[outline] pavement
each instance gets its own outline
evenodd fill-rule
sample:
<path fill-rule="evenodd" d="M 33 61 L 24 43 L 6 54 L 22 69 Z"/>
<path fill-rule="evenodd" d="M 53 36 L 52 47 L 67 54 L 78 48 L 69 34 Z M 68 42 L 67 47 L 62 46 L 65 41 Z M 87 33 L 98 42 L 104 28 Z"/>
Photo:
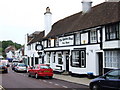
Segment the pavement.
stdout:
<path fill-rule="evenodd" d="M 77 77 L 69 75 L 58 74 L 54 74 L 54 78 L 67 81 L 79 84 L 87 85 L 87 87 L 92 79 L 88 79 L 87 77 Z"/>

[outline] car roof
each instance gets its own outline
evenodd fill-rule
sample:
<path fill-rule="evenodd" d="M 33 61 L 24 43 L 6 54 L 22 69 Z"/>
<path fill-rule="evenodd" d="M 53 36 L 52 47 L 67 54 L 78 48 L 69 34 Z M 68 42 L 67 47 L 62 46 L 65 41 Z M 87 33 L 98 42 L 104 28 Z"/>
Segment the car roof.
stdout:
<path fill-rule="evenodd" d="M 46 64 L 37 64 L 37 66 L 49 66 Z"/>

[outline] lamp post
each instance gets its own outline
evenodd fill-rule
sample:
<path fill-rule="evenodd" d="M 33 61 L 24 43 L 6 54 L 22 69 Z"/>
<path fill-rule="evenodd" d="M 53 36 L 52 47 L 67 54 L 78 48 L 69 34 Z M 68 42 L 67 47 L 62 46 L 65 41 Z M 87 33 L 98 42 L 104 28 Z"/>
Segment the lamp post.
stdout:
<path fill-rule="evenodd" d="M 39 58 L 43 59 L 42 60 L 42 65 L 44 62 L 44 50 L 43 52 L 44 49 L 42 44 L 36 44 L 35 48 L 39 56 Z"/>

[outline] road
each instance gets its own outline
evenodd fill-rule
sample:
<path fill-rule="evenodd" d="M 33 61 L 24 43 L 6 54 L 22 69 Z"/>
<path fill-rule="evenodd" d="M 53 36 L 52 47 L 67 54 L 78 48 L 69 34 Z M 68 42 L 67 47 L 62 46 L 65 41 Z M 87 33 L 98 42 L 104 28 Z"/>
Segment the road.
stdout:
<path fill-rule="evenodd" d="M 19 90 L 17 89 L 26 90 L 31 90 L 31 89 L 35 90 L 40 89 L 40 90 L 44 89 L 47 90 L 45 89 L 54 90 L 52 89 L 57 90 L 68 90 L 66 89 L 71 90 L 89 90 L 87 86 L 78 84 L 65 81 L 54 78 L 52 79 L 44 78 L 36 79 L 32 77 L 28 77 L 27 73 L 18 73 L 11 70 L 11 68 L 9 68 L 9 70 L 8 74 L 2 74 L 2 85 L 5 89 L 6 90 L 12 90 L 16 89 Z"/>

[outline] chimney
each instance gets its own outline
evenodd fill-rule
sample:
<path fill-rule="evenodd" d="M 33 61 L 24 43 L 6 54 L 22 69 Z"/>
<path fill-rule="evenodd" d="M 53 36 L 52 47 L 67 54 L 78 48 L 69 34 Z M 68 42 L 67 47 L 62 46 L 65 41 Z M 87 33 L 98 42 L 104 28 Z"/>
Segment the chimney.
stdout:
<path fill-rule="evenodd" d="M 46 11 L 44 14 L 44 18 L 45 22 L 44 20 L 45 28 L 45 36 L 51 31 L 51 27 L 52 23 L 51 24 L 52 20 L 52 13 L 50 12 L 50 8 L 48 7 L 47 6 Z"/>
<path fill-rule="evenodd" d="M 82 9 L 83 13 L 86 13 L 90 11 L 92 6 L 92 1 L 90 0 L 83 0 L 82 3 Z"/>

